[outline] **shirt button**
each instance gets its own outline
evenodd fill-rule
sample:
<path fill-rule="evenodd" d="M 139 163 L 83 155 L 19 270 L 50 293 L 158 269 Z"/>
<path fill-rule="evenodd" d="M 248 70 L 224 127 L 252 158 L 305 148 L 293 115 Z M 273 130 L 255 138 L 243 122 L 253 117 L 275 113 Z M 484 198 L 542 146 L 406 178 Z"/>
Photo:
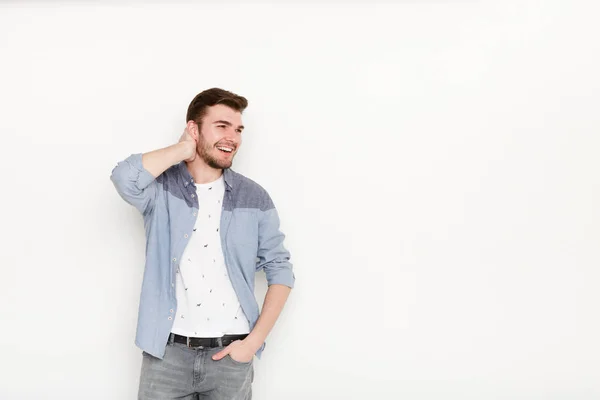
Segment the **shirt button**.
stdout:
<path fill-rule="evenodd" d="M 198 214 L 195 212 L 194 211 L 193 216 L 196 216 Z"/>
<path fill-rule="evenodd" d="M 193 194 L 190 196 L 193 198 L 196 196 Z"/>
<path fill-rule="evenodd" d="M 188 234 L 184 234 L 184 238 L 188 238 Z"/>
<path fill-rule="evenodd" d="M 173 313 L 175 311 L 172 309 L 170 309 L 170 313 Z"/>
<path fill-rule="evenodd" d="M 168 320 L 172 320 L 172 317 L 170 316 L 169 315 Z"/>
<path fill-rule="evenodd" d="M 173 258 L 173 262 L 176 262 L 177 259 L 175 258 Z"/>

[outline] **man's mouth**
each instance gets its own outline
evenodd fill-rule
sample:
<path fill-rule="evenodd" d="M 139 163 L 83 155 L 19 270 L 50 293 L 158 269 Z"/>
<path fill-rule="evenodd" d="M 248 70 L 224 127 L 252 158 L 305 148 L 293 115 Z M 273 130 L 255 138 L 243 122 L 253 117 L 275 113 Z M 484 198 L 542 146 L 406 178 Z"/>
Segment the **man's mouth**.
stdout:
<path fill-rule="evenodd" d="M 228 153 L 232 153 L 234 149 L 233 147 L 223 146 L 217 146 L 217 150 L 218 149 L 223 152 Z"/>

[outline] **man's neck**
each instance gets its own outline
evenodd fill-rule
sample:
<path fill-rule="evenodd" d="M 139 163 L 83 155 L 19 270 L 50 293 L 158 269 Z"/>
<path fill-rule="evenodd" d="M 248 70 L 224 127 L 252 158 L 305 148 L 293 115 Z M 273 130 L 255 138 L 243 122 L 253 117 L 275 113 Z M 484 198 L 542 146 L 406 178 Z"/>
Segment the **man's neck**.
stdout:
<path fill-rule="evenodd" d="M 201 184 L 208 183 L 215 181 L 223 174 L 223 170 L 213 168 L 206 164 L 200 157 L 196 156 L 195 160 L 191 162 L 186 162 L 187 168 L 193 178 L 195 183 Z"/>

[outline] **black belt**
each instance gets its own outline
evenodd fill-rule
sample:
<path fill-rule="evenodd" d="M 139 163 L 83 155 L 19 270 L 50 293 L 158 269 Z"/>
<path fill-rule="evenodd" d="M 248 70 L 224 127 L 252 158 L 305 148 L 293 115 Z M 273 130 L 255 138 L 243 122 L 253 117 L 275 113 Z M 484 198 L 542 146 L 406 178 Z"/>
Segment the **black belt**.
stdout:
<path fill-rule="evenodd" d="M 235 334 L 225 335 L 221 337 L 211 338 L 188 337 L 180 335 L 173 333 L 171 333 L 169 337 L 169 343 L 179 343 L 184 344 L 189 347 L 198 348 L 206 348 L 225 347 L 237 340 L 242 340 L 246 338 L 249 334 Z"/>

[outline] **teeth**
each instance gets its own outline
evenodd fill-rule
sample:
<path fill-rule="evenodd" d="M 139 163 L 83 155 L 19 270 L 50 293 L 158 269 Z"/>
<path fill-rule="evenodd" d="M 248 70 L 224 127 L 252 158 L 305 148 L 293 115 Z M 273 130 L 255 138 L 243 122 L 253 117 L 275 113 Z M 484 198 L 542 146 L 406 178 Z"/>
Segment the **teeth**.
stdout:
<path fill-rule="evenodd" d="M 217 147 L 218 149 L 229 152 L 232 152 L 233 150 L 232 148 L 224 147 Z"/>

